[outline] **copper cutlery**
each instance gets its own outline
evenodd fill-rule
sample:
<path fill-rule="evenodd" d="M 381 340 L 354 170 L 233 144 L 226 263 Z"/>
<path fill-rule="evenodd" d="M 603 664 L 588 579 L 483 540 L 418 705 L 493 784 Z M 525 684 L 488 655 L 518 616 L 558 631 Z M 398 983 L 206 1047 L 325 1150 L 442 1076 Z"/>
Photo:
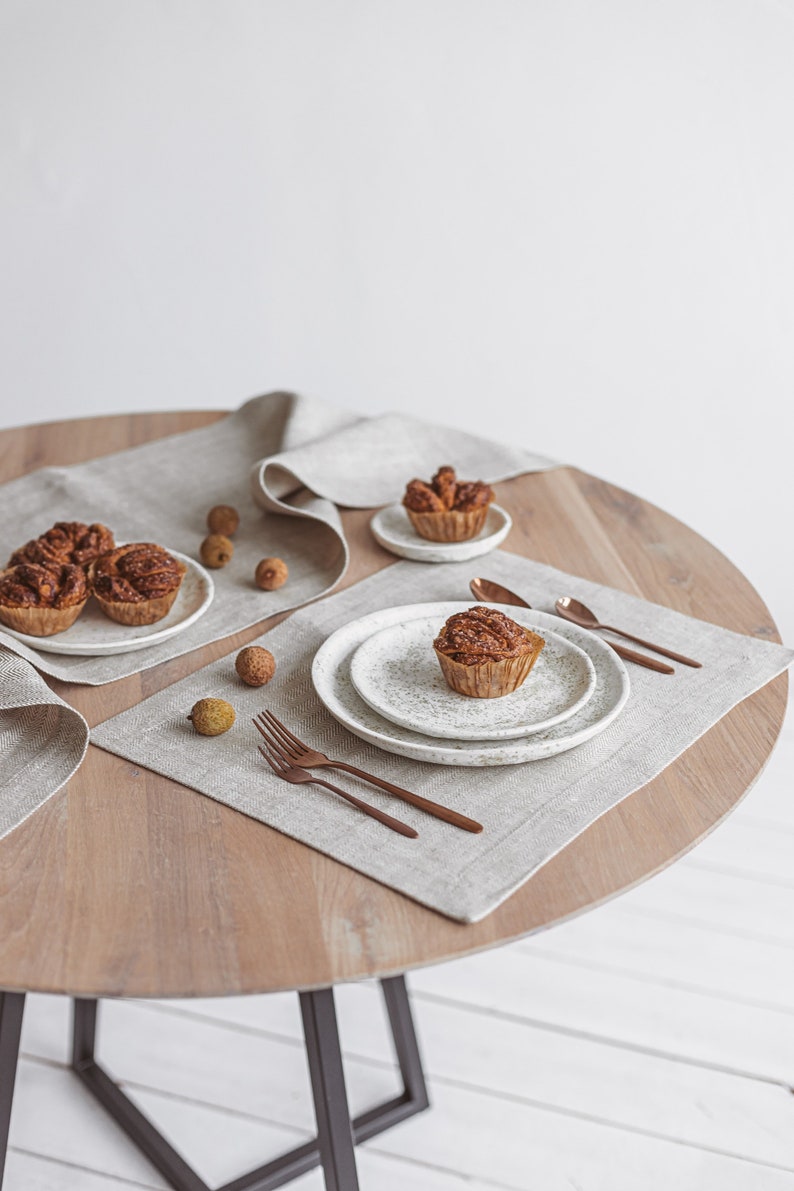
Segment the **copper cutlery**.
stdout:
<path fill-rule="evenodd" d="M 311 783 L 325 788 L 340 796 L 358 809 L 405 837 L 416 838 L 418 833 L 414 828 L 363 801 L 352 794 L 312 774 L 308 770 L 291 764 L 279 750 L 264 730 L 257 724 L 258 729 L 267 740 L 267 747 L 257 746 L 260 751 L 277 777 L 295 784 Z"/>
<path fill-rule="evenodd" d="M 475 597 L 480 600 L 530 608 L 530 604 L 511 590 L 496 582 L 481 578 L 476 578 L 470 581 L 470 588 Z M 612 649 L 624 660 L 630 661 L 660 673 L 669 674 L 675 674 L 673 667 L 648 656 L 613 642 L 608 642 Z"/>
<path fill-rule="evenodd" d="M 625 631 L 604 623 L 600 623 L 594 613 L 581 602 L 570 596 L 563 596 L 556 600 L 555 607 L 558 614 L 576 624 L 590 630 L 601 630 L 611 632 L 652 650 L 673 660 L 692 667 L 699 668 L 703 665 L 692 659 L 645 640 Z"/>
<path fill-rule="evenodd" d="M 282 754 L 291 765 L 311 769 L 319 767 L 331 767 L 343 770 L 376 786 L 433 816 L 472 833 L 480 833 L 483 829 L 482 824 L 451 809 L 400 787 L 345 762 L 331 759 L 325 754 L 306 745 L 267 709 L 252 721 L 263 736 L 267 733 L 271 741 L 275 740 Z"/>

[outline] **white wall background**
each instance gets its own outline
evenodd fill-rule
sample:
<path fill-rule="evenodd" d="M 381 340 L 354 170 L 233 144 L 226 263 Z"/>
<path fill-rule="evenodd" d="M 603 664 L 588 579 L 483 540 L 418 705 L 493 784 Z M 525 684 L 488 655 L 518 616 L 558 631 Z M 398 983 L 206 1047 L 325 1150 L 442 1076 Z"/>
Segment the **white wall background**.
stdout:
<path fill-rule="evenodd" d="M 743 567 L 763 592 L 789 641 L 794 641 L 791 453 L 794 368 L 794 5 L 786 0 L 325 0 L 4 0 L 0 5 L 0 425 L 132 409 L 235 406 L 253 394 L 285 386 L 371 413 L 397 408 L 505 436 L 608 477 L 669 509 L 705 533 Z"/>

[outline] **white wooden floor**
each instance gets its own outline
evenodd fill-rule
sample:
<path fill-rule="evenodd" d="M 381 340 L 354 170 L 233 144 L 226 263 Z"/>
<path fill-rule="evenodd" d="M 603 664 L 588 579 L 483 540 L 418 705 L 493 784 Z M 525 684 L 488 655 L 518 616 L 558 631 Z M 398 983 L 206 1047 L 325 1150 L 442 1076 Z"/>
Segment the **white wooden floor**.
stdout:
<path fill-rule="evenodd" d="M 794 799 L 794 718 L 791 714 L 765 775 L 731 818 L 688 857 L 631 893 L 565 926 L 490 953 L 415 973 L 409 978 L 433 1107 L 360 1148 L 358 1163 L 363 1191 L 483 1191 L 499 1187 L 527 1191 L 794 1191 Z M 295 996 L 276 996 L 211 1001 L 104 1003 L 100 1034 L 102 1060 L 212 1185 L 228 1180 L 311 1135 L 313 1123 Z M 166 1185 L 66 1070 L 69 1006 L 62 998 L 33 996 L 27 1005 L 5 1191 L 121 1191 L 125 1188 L 162 1188 Z M 397 1085 L 377 984 L 340 988 L 338 1003 L 353 1111 L 393 1094 Z M 297 1191 L 320 1191 L 323 1176 L 316 1170 L 293 1184 Z"/>

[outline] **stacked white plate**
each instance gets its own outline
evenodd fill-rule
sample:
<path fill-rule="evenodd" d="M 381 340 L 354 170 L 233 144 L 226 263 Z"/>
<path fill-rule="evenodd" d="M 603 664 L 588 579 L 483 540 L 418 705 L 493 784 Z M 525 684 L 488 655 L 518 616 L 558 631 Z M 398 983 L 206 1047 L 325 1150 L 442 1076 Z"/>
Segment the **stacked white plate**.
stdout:
<path fill-rule="evenodd" d="M 471 602 L 405 605 L 369 614 L 337 630 L 316 653 L 311 674 L 317 694 L 332 715 L 357 736 L 391 753 L 434 763 L 471 766 L 512 764 L 548 757 L 573 748 L 605 730 L 621 711 L 629 695 L 629 679 L 624 665 L 607 643 L 589 632 L 549 614 L 510 606 L 493 605 L 517 622 L 542 635 L 546 644 L 528 677 L 517 691 L 495 699 L 473 699 L 451 691 L 444 679 L 431 644 L 448 617 L 471 606 Z"/>

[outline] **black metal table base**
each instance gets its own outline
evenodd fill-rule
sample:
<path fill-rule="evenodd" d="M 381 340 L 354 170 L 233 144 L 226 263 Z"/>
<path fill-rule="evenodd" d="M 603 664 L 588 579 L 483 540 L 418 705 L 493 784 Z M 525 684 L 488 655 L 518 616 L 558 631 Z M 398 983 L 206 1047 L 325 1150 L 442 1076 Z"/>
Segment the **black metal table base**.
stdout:
<path fill-rule="evenodd" d="M 25 993 L 4 992 L 0 991 L 0 1187 L 2 1187 L 11 1112 L 25 997 Z"/>
<path fill-rule="evenodd" d="M 333 993 L 329 988 L 299 994 L 305 1040 L 317 1125 L 317 1138 L 224 1185 L 216 1191 L 270 1191 L 322 1164 L 327 1191 L 358 1191 L 354 1146 L 430 1106 L 404 976 L 382 979 L 381 984 L 403 1083 L 403 1093 L 350 1120 Z M 210 1191 L 207 1185 L 98 1064 L 95 1053 L 98 1001 L 78 998 L 74 1002 L 74 1028 L 72 1066 L 77 1075 L 176 1191 Z M 4 1141 L 2 1130 L 9 1063 L 15 1069 L 22 1013 L 23 994 L 0 994 L 4 998 L 18 996 L 20 1004 L 6 1007 L 0 999 L 0 1142 Z M 5 1118 L 6 1135 L 13 1083 L 12 1079 Z M 0 1155 L 0 1185 L 2 1181 L 2 1159 Z"/>

